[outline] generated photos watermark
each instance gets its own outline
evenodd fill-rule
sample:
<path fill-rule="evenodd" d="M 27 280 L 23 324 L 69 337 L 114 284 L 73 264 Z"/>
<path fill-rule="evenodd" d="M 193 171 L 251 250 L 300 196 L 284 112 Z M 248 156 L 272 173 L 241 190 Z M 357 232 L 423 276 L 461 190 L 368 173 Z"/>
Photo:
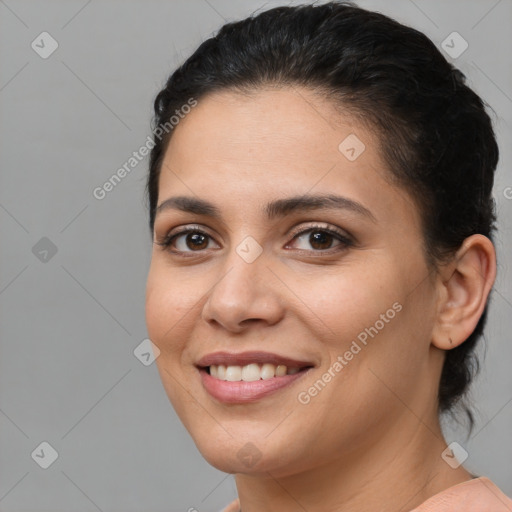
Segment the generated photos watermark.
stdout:
<path fill-rule="evenodd" d="M 334 363 L 330 366 L 328 370 L 322 374 L 320 378 L 306 390 L 301 391 L 297 396 L 299 403 L 306 405 L 324 389 L 349 363 L 358 354 L 367 346 L 370 337 L 372 339 L 389 324 L 402 309 L 402 304 L 395 302 L 386 312 L 380 315 L 379 319 L 375 321 L 373 325 L 362 330 L 357 336 L 357 340 L 353 340 L 349 348 L 342 355 L 338 355 Z"/>
<path fill-rule="evenodd" d="M 153 137 L 148 135 L 144 144 L 140 146 L 138 150 L 133 152 L 132 154 L 114 174 L 100 186 L 93 188 L 93 197 L 98 200 L 102 200 L 140 163 L 156 145 L 155 138 L 160 141 L 164 135 L 170 133 L 179 123 L 198 103 L 194 98 L 189 98 L 186 104 L 182 105 L 180 109 L 175 109 L 175 114 L 171 116 L 167 122 L 159 125 L 152 131 Z"/>

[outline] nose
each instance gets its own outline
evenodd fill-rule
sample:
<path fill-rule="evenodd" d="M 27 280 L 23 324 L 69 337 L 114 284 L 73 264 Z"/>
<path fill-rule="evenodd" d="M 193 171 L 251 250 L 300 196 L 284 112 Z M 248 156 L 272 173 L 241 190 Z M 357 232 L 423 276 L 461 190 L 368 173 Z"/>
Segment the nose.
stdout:
<path fill-rule="evenodd" d="M 222 274 L 210 290 L 202 311 L 202 319 L 210 324 L 214 324 L 235 333 L 241 332 L 250 325 L 259 322 L 270 325 L 277 323 L 284 315 L 284 301 L 281 295 L 283 284 L 268 267 L 268 262 L 262 253 L 255 261 L 249 263 L 239 256 L 234 247 L 232 254 L 226 259 Z"/>

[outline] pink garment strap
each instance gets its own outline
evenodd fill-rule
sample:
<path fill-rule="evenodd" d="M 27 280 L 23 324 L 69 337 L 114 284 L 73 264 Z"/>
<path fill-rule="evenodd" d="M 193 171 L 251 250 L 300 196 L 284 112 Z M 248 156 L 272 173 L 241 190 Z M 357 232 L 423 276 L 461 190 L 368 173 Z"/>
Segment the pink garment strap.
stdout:
<path fill-rule="evenodd" d="M 512 500 L 507 496 L 490 480 L 486 477 L 481 477 L 466 481 L 451 487 L 433 496 L 410 512 L 512 512 Z"/>

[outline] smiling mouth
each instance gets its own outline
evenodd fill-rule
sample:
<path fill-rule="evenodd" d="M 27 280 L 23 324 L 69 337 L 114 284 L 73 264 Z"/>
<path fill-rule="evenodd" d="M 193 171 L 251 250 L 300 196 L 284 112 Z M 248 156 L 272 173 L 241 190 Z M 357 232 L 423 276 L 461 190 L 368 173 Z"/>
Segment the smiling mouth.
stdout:
<path fill-rule="evenodd" d="M 254 363 L 242 366 L 238 365 L 212 365 L 201 368 L 205 371 L 212 377 L 218 380 L 232 382 L 244 381 L 245 382 L 252 382 L 260 380 L 267 380 L 278 377 L 283 377 L 287 375 L 293 375 L 311 368 L 312 366 L 297 367 L 282 365 L 283 364 L 276 365 L 269 363 L 260 364 Z"/>

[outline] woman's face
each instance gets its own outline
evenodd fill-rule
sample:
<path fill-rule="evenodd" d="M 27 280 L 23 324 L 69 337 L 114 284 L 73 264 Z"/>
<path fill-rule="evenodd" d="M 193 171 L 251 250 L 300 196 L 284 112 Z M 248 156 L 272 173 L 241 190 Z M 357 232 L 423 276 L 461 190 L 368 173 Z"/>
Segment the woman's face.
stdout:
<path fill-rule="evenodd" d="M 376 135 L 334 110 L 334 106 L 305 89 L 286 88 L 279 90 L 259 90 L 249 97 L 232 92 L 215 93 L 201 100 L 175 128 L 162 165 L 154 236 L 157 243 L 186 229 L 193 232 L 175 236 L 168 247 L 154 244 L 147 284 L 146 315 L 149 337 L 161 352 L 156 362 L 165 388 L 174 408 L 205 458 L 213 465 L 226 472 L 289 474 L 342 460 L 345 464 L 395 432 L 417 428 L 417 418 L 435 416 L 437 385 L 443 357 L 430 344 L 436 309 L 436 290 L 424 257 L 418 209 L 407 193 L 388 182 Z"/>

